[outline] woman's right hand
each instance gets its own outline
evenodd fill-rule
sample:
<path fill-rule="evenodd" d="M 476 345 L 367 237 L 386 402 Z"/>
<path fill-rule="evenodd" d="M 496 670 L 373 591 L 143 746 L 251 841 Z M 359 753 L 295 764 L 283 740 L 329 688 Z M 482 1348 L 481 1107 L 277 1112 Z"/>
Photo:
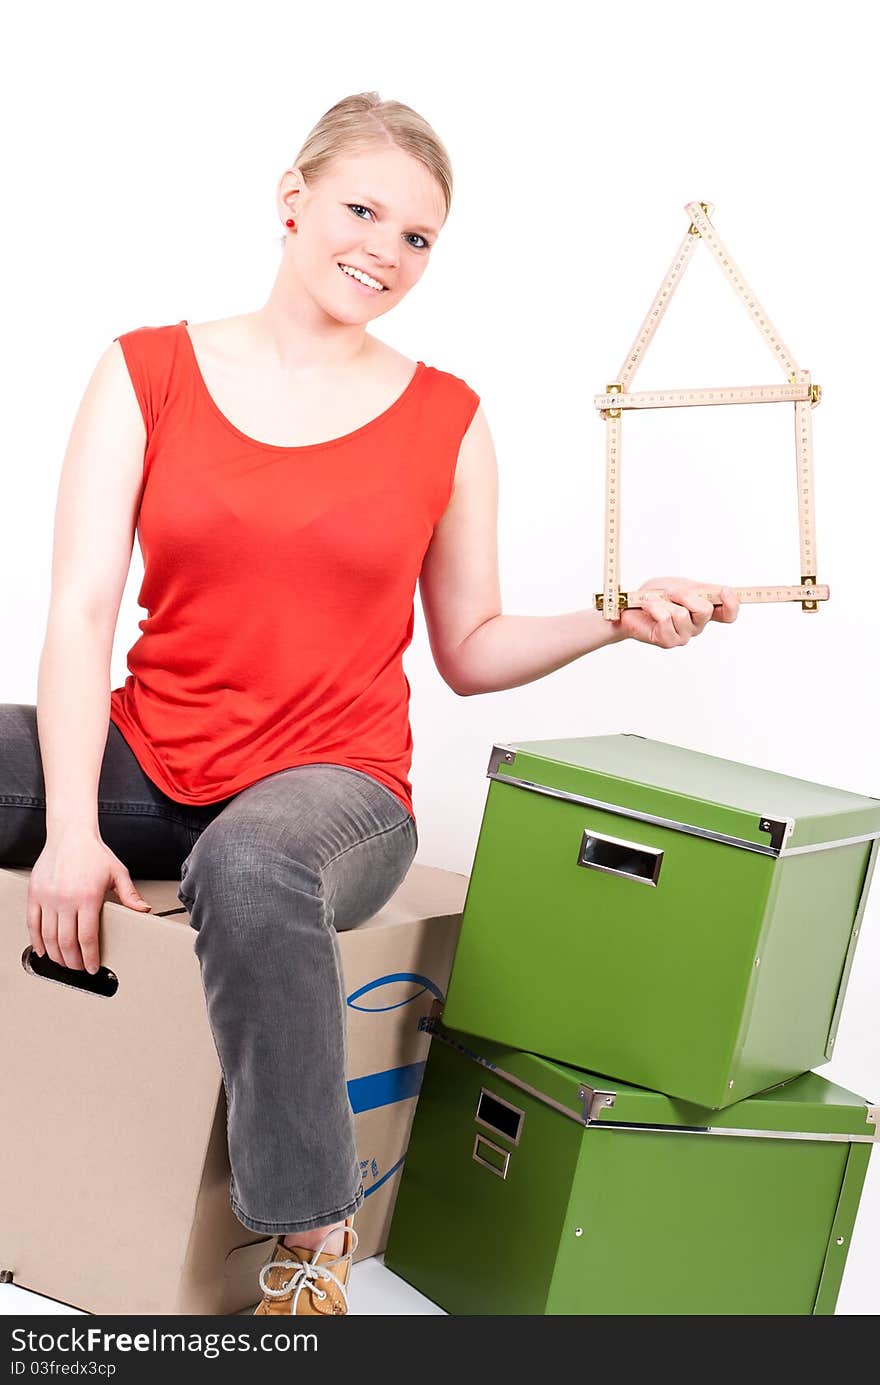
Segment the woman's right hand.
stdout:
<path fill-rule="evenodd" d="M 27 924 L 33 948 L 39 957 L 46 953 L 59 965 L 96 973 L 100 966 L 99 947 L 100 914 L 108 892 L 113 889 L 122 905 L 147 912 L 151 907 L 136 891 L 126 867 L 94 832 L 70 829 L 48 839 L 30 874 L 27 901 Z"/>

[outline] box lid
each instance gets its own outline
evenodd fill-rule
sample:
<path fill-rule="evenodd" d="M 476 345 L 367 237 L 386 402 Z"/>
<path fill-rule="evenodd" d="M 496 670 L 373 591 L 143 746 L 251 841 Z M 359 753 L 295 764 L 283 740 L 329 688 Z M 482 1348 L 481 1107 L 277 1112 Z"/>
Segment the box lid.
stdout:
<path fill-rule="evenodd" d="M 630 733 L 497 744 L 493 749 L 488 772 L 490 778 L 555 791 L 628 816 L 653 819 L 682 831 L 688 827 L 735 844 L 753 843 L 775 854 L 787 854 L 794 848 L 880 836 L 880 799 L 789 776 Z"/>
<path fill-rule="evenodd" d="M 841 1135 L 877 1142 L 880 1107 L 810 1071 L 720 1110 L 700 1106 L 539 1056 L 505 1047 L 445 1026 L 435 1017 L 425 1021 L 434 1042 L 444 1042 L 459 1050 L 463 1057 L 473 1060 L 553 1106 L 603 1125 L 628 1125 L 700 1130 L 739 1130 L 759 1133 Z"/>

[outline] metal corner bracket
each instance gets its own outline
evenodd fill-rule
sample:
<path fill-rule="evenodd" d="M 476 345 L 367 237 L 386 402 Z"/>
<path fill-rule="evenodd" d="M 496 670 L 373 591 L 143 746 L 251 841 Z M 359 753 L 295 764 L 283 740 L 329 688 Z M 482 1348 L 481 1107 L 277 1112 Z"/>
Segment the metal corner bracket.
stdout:
<path fill-rule="evenodd" d="M 486 773 L 488 777 L 495 776 L 501 763 L 514 764 L 516 752 L 514 747 L 501 744 L 495 744 L 492 749 Z"/>
<path fill-rule="evenodd" d="M 602 1110 L 614 1107 L 616 1100 L 616 1093 L 611 1091 L 595 1089 L 585 1084 L 578 1087 L 578 1097 L 583 1101 L 583 1121 L 585 1125 L 597 1120 Z"/>
<path fill-rule="evenodd" d="M 771 848 L 778 853 L 782 848 L 788 836 L 794 831 L 794 819 L 785 819 L 777 820 L 769 817 L 761 816 L 759 820 L 760 831 L 769 833 Z"/>

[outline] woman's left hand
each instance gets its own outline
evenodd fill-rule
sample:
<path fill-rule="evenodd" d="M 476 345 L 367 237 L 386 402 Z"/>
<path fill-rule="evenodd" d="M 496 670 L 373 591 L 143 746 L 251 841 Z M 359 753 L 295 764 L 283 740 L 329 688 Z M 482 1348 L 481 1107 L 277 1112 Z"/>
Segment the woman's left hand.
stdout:
<path fill-rule="evenodd" d="M 645 606 L 623 609 L 620 614 L 621 638 L 629 638 L 666 648 L 681 646 L 700 633 L 711 620 L 731 624 L 737 617 L 740 603 L 732 589 L 710 582 L 699 582 L 684 578 L 658 577 L 642 583 L 636 590 L 661 589 L 666 597 L 648 599 Z M 701 589 L 718 595 L 721 605 L 714 605 L 706 598 L 697 594 Z"/>

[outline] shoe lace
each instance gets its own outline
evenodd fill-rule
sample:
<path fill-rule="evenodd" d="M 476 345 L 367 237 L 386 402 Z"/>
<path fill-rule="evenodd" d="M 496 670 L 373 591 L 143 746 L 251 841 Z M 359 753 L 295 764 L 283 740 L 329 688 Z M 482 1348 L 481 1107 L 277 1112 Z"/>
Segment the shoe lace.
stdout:
<path fill-rule="evenodd" d="M 306 1260 L 288 1258 L 274 1259 L 262 1267 L 259 1274 L 259 1282 L 264 1294 L 271 1299 L 285 1296 L 293 1287 L 294 1291 L 291 1303 L 291 1315 L 296 1314 L 299 1297 L 303 1289 L 308 1287 L 315 1297 L 324 1300 L 328 1292 L 317 1287 L 318 1280 L 334 1281 L 340 1291 L 347 1313 L 349 1302 L 345 1285 L 329 1268 L 329 1264 L 338 1265 L 351 1259 L 358 1244 L 358 1232 L 351 1226 L 345 1230 L 352 1241 L 349 1250 L 336 1256 L 320 1265 Z M 295 1273 L 274 1289 L 267 1284 L 267 1276 L 274 1268 L 293 1269 Z M 332 1228 L 313 1251 L 314 1261 L 321 1252 L 328 1238 L 338 1228 Z M 275 1255 L 286 1249 L 281 1241 Z"/>

